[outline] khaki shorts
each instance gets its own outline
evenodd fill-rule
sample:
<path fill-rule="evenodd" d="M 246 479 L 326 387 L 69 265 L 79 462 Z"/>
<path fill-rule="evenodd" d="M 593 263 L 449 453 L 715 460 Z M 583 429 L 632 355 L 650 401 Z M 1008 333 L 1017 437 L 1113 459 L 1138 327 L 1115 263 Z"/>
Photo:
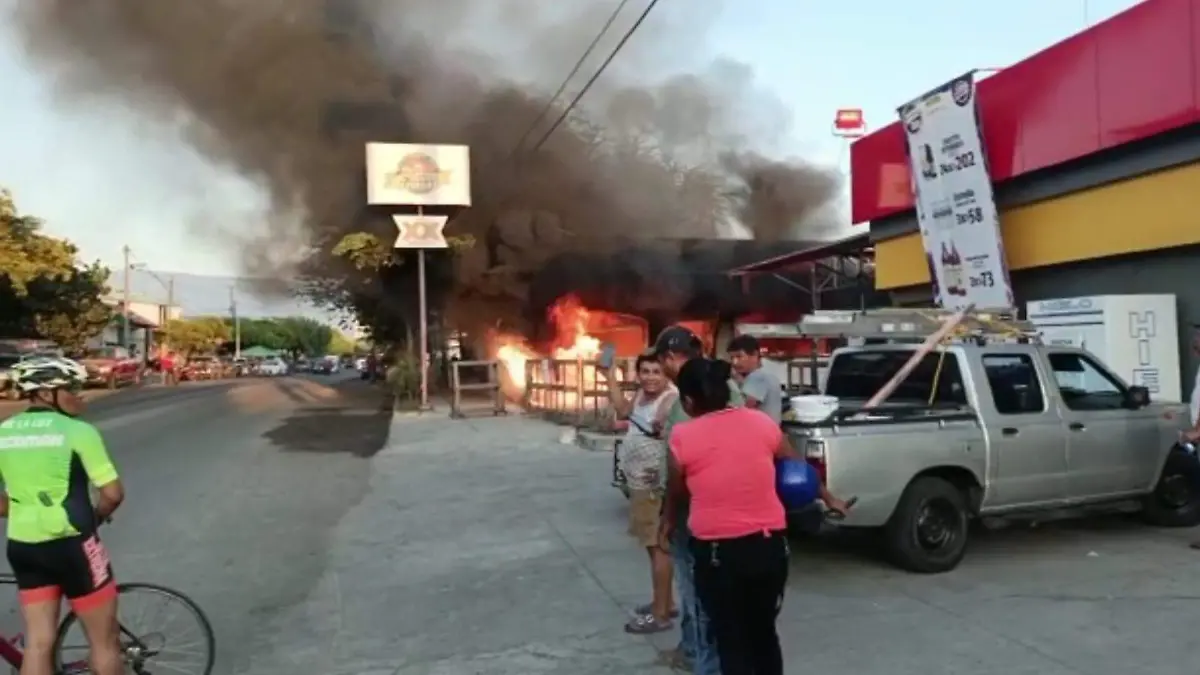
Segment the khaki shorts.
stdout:
<path fill-rule="evenodd" d="M 633 490 L 630 495 L 628 532 L 643 546 L 649 548 L 658 546 L 662 503 L 662 497 L 654 491 L 646 490 Z"/>

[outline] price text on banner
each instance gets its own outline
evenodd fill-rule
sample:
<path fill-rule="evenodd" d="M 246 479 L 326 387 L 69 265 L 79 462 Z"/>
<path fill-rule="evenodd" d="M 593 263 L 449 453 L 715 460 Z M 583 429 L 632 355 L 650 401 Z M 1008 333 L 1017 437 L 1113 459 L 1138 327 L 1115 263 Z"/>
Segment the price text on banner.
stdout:
<path fill-rule="evenodd" d="M 999 229 L 998 216 L 984 150 L 975 96 L 976 90 L 972 72 L 968 73 L 899 108 L 899 113 L 906 132 L 916 210 L 936 301 L 945 308 L 959 309 L 973 304 L 980 308 L 998 309 L 1014 307 L 1014 300 Z"/>

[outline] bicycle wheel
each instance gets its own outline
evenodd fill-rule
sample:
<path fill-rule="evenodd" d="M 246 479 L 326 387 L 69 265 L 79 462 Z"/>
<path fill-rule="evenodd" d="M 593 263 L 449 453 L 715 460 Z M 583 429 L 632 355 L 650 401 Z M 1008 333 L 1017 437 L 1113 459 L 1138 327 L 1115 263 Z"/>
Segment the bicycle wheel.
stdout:
<path fill-rule="evenodd" d="M 209 620 L 197 604 L 184 594 L 163 586 L 146 583 L 118 584 L 118 618 L 121 628 L 121 644 L 127 668 L 136 675 L 159 675 L 167 672 L 191 675 L 211 675 L 215 660 L 215 638 Z M 86 637 L 76 615 L 72 611 L 64 619 L 59 629 L 55 645 L 55 672 L 64 675 L 90 673 L 87 663 L 88 649 Z M 181 622 L 164 617 L 164 608 L 182 613 Z M 150 605 L 160 609 L 149 610 Z"/>

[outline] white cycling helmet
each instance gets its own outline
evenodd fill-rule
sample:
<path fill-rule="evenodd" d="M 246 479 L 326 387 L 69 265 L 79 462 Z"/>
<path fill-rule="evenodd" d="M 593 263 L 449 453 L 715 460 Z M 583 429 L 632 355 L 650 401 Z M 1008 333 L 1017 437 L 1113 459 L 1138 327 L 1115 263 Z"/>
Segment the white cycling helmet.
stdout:
<path fill-rule="evenodd" d="M 37 357 L 17 363 L 11 368 L 10 375 L 12 384 L 23 393 L 31 393 L 35 391 L 79 387 L 86 381 L 87 375 L 86 369 L 79 363 L 70 359 L 57 357 Z"/>

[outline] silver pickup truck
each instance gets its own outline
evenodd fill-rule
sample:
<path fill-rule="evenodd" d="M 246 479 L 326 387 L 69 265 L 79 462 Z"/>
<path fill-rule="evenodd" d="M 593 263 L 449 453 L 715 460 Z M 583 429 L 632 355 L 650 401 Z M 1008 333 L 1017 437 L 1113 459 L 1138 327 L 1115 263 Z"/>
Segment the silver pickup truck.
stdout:
<path fill-rule="evenodd" d="M 1177 443 L 1180 431 L 1188 427 L 1188 413 L 1184 404 L 1150 402 L 1147 389 L 1128 385 L 1085 350 L 1037 344 L 963 344 L 947 346 L 927 354 L 884 404 L 865 412 L 860 408 L 913 354 L 915 346 L 896 344 L 843 348 L 833 354 L 824 392 L 839 399 L 839 409 L 826 421 L 814 424 L 784 422 L 793 445 L 822 470 L 833 494 L 858 496 L 857 504 L 841 526 L 879 529 L 888 559 L 903 569 L 924 574 L 952 570 L 964 557 L 971 520 L 1062 518 L 1101 508 L 1136 505 L 1148 523 L 1160 526 L 1192 526 L 1200 523 L 1200 462 Z"/>

